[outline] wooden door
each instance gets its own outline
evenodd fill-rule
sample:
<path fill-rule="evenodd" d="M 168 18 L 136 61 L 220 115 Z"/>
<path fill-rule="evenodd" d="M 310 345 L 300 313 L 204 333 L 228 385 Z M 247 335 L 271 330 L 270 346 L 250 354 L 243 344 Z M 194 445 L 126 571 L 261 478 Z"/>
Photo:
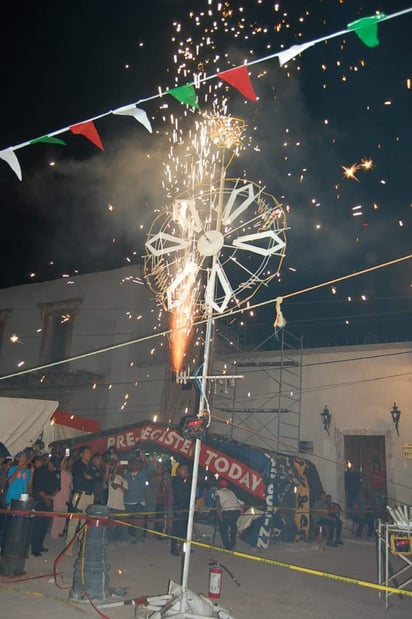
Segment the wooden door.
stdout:
<path fill-rule="evenodd" d="M 345 460 L 348 469 L 348 463 L 352 463 L 350 469 L 355 473 L 360 473 L 360 482 L 361 488 L 365 493 L 369 501 L 373 502 L 372 479 L 375 472 L 380 471 L 384 479 L 384 494 L 386 498 L 386 463 L 385 436 L 370 436 L 346 435 L 344 438 Z M 351 499 L 348 495 L 347 484 L 345 488 L 347 505 L 351 503 Z"/>

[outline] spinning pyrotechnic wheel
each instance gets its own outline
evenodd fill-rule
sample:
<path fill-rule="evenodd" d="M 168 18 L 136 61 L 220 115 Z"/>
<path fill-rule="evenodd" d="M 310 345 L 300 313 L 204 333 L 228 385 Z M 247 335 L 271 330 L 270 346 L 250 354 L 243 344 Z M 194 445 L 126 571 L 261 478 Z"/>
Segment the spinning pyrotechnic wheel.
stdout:
<path fill-rule="evenodd" d="M 192 195 L 186 193 L 175 200 L 171 208 L 160 214 L 153 224 L 146 243 L 145 274 L 150 286 L 159 297 L 165 309 L 169 311 L 184 310 L 192 314 L 203 314 L 209 310 L 222 314 L 231 304 L 239 305 L 251 298 L 260 286 L 271 280 L 279 270 L 286 250 L 286 226 L 285 215 L 280 203 L 275 198 L 254 182 L 238 179 L 222 179 L 217 182 L 197 189 Z"/>
<path fill-rule="evenodd" d="M 256 183 L 242 179 L 226 179 L 225 150 L 240 147 L 244 122 L 226 117 L 205 118 L 204 132 L 200 131 L 193 150 L 197 156 L 187 168 L 193 174 L 188 179 L 183 175 L 186 189 L 175 197 L 171 207 L 164 210 L 153 223 L 146 244 L 145 275 L 150 285 L 174 319 L 171 331 L 172 348 L 179 348 L 173 365 L 178 373 L 184 356 L 184 346 L 178 335 L 185 332 L 189 338 L 196 314 L 206 315 L 206 323 L 198 415 L 198 423 L 203 425 L 205 410 L 209 416 L 205 428 L 210 425 L 211 415 L 206 393 L 214 315 L 228 312 L 250 299 L 261 285 L 269 282 L 278 272 L 286 250 L 286 224 L 284 212 L 279 202 Z M 193 469 L 184 565 L 183 567 L 181 609 L 186 612 L 187 606 L 186 596 L 201 444 L 201 435 L 196 437 L 193 461 Z M 216 182 L 216 163 L 220 163 L 220 177 Z M 211 146 L 221 150 L 217 158 Z M 185 150 L 185 162 L 189 156 Z"/>

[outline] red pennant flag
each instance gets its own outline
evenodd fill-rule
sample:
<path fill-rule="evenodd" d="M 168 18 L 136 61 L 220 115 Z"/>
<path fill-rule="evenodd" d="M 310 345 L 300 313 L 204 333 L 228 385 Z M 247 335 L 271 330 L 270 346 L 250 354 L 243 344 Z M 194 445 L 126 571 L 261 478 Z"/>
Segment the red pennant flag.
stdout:
<path fill-rule="evenodd" d="M 258 101 L 252 85 L 246 65 L 243 66 L 218 73 L 219 78 L 226 82 L 235 88 L 248 99 L 254 101 Z"/>
<path fill-rule="evenodd" d="M 86 121 L 88 122 L 81 123 L 70 127 L 70 131 L 74 134 L 82 135 L 85 137 L 101 150 L 104 151 L 104 148 L 99 135 L 93 121 Z"/>

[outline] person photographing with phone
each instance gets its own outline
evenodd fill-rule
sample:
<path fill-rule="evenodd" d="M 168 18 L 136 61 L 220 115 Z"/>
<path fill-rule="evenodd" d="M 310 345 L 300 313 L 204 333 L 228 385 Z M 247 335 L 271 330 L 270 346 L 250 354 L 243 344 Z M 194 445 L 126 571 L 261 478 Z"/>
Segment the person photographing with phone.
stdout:
<path fill-rule="evenodd" d="M 117 461 L 110 476 L 108 486 L 108 497 L 107 506 L 111 514 L 116 514 L 115 519 L 122 519 L 122 513 L 125 514 L 125 504 L 124 499 L 128 489 L 128 483 L 125 477 L 127 461 Z M 126 544 L 128 540 L 128 527 L 124 525 L 112 525 L 109 530 L 109 543 L 115 543 Z"/>

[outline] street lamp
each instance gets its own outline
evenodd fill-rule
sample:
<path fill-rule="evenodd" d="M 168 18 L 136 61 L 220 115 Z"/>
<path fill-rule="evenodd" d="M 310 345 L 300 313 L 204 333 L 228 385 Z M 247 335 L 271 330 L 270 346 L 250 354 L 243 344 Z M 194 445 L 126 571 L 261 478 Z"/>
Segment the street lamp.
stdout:
<path fill-rule="evenodd" d="M 332 416 L 327 406 L 325 405 L 323 410 L 320 414 L 323 425 L 323 427 L 329 434 L 329 429 L 331 422 Z"/>
<path fill-rule="evenodd" d="M 399 429 L 398 429 L 401 412 L 398 408 L 396 404 L 395 402 L 390 412 L 392 417 L 392 420 L 394 424 L 396 431 L 399 437 Z"/>

